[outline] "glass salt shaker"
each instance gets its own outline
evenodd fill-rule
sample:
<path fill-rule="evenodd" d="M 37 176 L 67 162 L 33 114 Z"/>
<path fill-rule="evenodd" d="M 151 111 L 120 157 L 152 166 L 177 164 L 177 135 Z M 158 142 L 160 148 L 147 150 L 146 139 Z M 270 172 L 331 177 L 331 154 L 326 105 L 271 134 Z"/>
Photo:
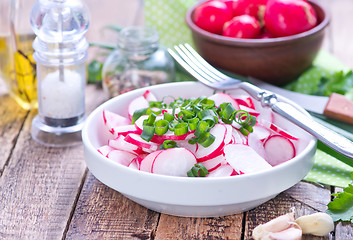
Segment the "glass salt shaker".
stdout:
<path fill-rule="evenodd" d="M 31 25 L 37 37 L 34 41 L 33 46 L 35 51 L 34 58 L 37 64 L 38 115 L 33 119 L 31 133 L 33 139 L 42 144 L 49 146 L 59 147 L 75 145 L 81 143 L 81 131 L 83 126 L 85 115 L 85 88 L 86 84 L 85 69 L 85 61 L 87 57 L 87 53 L 88 43 L 85 38 L 84 35 L 88 29 L 89 21 L 89 14 L 88 9 L 84 2 L 80 0 L 38 0 L 32 8 L 31 17 Z"/>
<path fill-rule="evenodd" d="M 104 64 L 102 72 L 103 82 L 103 87 L 110 97 L 113 97 L 125 92 L 135 89 L 152 85 L 173 81 L 175 72 L 174 67 L 174 61 L 165 49 L 158 44 L 159 37 L 156 31 L 152 28 L 139 26 L 133 26 L 131 27 L 126 27 L 120 31 L 119 35 L 117 48 L 109 55 Z"/>

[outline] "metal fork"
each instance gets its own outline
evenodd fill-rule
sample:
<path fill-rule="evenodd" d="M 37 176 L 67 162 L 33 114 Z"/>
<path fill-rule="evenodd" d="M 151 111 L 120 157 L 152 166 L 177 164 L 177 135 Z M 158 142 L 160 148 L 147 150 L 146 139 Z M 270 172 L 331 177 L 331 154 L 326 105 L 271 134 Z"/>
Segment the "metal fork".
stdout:
<path fill-rule="evenodd" d="M 292 105 L 286 102 L 279 101 L 274 93 L 259 88 L 247 82 L 243 82 L 238 79 L 232 78 L 220 72 L 203 59 L 189 44 L 180 44 L 174 47 L 175 51 L 169 48 L 168 51 L 177 62 L 187 71 L 199 81 L 212 88 L 220 90 L 235 89 L 239 88 L 244 90 L 249 93 L 252 97 L 261 102 L 263 107 L 270 107 L 275 112 L 286 118 L 311 134 L 326 145 L 350 159 L 344 161 L 353 167 L 353 142 L 331 130 L 316 122 Z"/>

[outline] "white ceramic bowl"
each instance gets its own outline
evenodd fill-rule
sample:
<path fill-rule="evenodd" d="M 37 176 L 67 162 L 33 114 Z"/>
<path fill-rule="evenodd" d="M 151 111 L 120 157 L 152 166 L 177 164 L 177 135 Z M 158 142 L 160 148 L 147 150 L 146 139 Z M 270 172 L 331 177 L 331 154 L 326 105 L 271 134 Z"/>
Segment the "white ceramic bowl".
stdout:
<path fill-rule="evenodd" d="M 211 178 L 195 178 L 166 176 L 148 173 L 129 168 L 112 161 L 98 153 L 97 148 L 107 143 L 107 137 L 103 132 L 102 110 L 106 109 L 127 116 L 127 105 L 134 98 L 142 95 L 144 91 L 148 89 L 160 99 L 164 96 L 186 97 L 211 96 L 215 91 L 197 82 L 182 82 L 158 85 L 125 93 L 106 102 L 93 111 L 87 118 L 82 134 L 86 163 L 89 169 L 98 180 L 132 200 L 146 207 L 155 211 L 178 216 L 201 217 L 212 217 L 230 215 L 251 209 L 273 198 L 281 192 L 289 188 L 303 179 L 313 166 L 313 159 L 316 149 L 316 140 L 309 134 L 280 116 L 276 115 L 275 119 L 277 124 L 302 139 L 301 144 L 298 148 L 297 156 L 290 160 L 269 170 L 260 172 L 229 177 Z M 237 94 L 237 91 L 227 92 L 232 95 Z M 298 108 L 307 114 L 303 109 L 293 103 Z M 279 99 L 290 102 L 280 96 Z"/>

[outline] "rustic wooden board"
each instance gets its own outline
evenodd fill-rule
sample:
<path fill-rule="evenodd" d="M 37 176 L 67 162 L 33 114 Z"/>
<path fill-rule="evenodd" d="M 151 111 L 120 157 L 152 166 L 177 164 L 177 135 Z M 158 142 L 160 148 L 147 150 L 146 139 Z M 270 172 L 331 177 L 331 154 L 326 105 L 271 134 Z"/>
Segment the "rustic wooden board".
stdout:
<path fill-rule="evenodd" d="M 17 141 L 17 138 L 22 127 L 26 117 L 29 111 L 23 110 L 8 94 L 4 94 L 0 96 L 0 147 L 1 145 L 0 152 L 0 176 L 8 160 Z"/>
<path fill-rule="evenodd" d="M 241 239 L 242 231 L 242 224 L 243 214 L 238 214 L 229 216 L 213 218 L 190 218 L 178 217 L 162 214 L 160 219 L 158 225 L 155 238 L 156 240 L 173 239 L 225 239 L 234 240 Z"/>
<path fill-rule="evenodd" d="M 153 236 L 158 220 L 159 214 L 153 211 L 147 209 L 139 205 L 128 199 L 116 191 L 111 189 L 100 182 L 89 172 L 75 210 L 70 228 L 66 235 L 67 239 L 149 239 Z"/>
<path fill-rule="evenodd" d="M 290 212 L 294 209 L 295 218 L 304 215 L 326 210 L 326 205 L 330 199 L 330 190 L 325 188 L 320 188 L 310 183 L 301 182 L 286 191 L 280 194 L 275 198 L 246 213 L 246 217 L 244 239 L 252 239 L 252 232 L 255 227 L 279 216 Z M 315 237 L 311 235 L 304 235 L 302 239 L 312 239 L 316 240 L 323 239 L 331 239 L 331 236 L 321 237 Z"/>
<path fill-rule="evenodd" d="M 32 111 L 27 118 L 6 166 L 0 179 L 0 193 L 2 194 L 0 208 L 0 238 L 13 239 L 61 239 L 67 227 L 67 222 L 70 218 L 71 212 L 74 207 L 82 182 L 86 169 L 83 157 L 83 149 L 82 145 L 70 148 L 53 148 L 45 147 L 31 140 L 30 131 L 32 118 L 37 114 L 36 111 Z M 87 109 L 93 109 L 100 101 L 100 95 L 95 86 L 89 86 L 87 89 Z M 3 103 L 11 103 L 10 99 Z"/>

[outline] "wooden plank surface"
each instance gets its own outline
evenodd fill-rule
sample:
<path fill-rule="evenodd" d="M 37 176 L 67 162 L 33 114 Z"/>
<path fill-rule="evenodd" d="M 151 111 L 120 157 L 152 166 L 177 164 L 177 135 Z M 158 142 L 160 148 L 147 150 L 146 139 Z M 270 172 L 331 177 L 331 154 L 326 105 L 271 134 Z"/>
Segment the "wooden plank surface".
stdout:
<path fill-rule="evenodd" d="M 31 140 L 30 135 L 31 120 L 36 115 L 35 111 L 28 112 L 17 106 L 0 83 L 0 217 L 0 239 L 192 239 L 251 239 L 252 230 L 258 225 L 294 209 L 296 217 L 306 214 L 325 210 L 330 199 L 331 187 L 301 182 L 262 205 L 245 213 L 216 218 L 183 218 L 160 214 L 142 207 L 101 183 L 88 171 L 84 163 L 82 146 L 71 148 L 52 148 L 44 147 Z M 353 47 L 350 43 L 353 36 L 353 31 L 350 25 L 353 8 L 353 0 L 322 0 L 332 14 L 332 20 L 324 47 L 353 69 Z M 129 1 L 117 0 L 111 5 L 110 1 L 86 0 L 90 4 L 111 7 L 110 11 L 117 12 L 116 16 L 108 14 L 104 21 L 113 21 L 119 24 L 127 25 L 135 21 L 141 23 L 141 13 L 136 13 L 140 0 Z M 87 112 L 89 112 L 107 98 L 101 89 L 91 84 L 87 89 Z M 338 223 L 335 230 L 335 240 L 353 239 L 353 229 L 351 225 Z M 333 236 L 315 237 L 307 235 L 302 239 L 333 239 Z M 107 35 L 99 35 L 95 30 L 88 33 L 92 37 L 111 37 Z"/>

